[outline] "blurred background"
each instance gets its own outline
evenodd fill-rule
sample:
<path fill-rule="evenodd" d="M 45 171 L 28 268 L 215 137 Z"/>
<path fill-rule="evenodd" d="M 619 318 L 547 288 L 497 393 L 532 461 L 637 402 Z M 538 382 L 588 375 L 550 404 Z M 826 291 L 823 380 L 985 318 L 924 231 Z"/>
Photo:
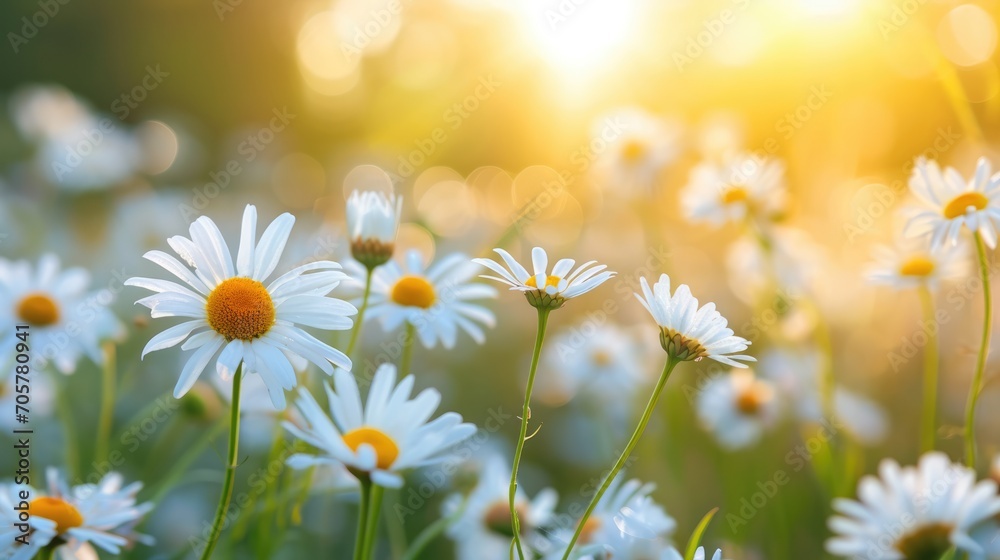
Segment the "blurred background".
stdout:
<path fill-rule="evenodd" d="M 914 0 L 350 0 L 271 3 L 237 0 L 88 3 L 52 0 L 0 5 L 6 40 L 0 77 L 0 228 L 3 257 L 35 259 L 45 251 L 92 272 L 93 284 L 117 292 L 115 311 L 130 333 L 117 352 L 121 379 L 115 426 L 125 430 L 159 398 L 168 407 L 180 357 L 169 351 L 138 361 L 139 350 L 154 332 L 120 279 L 151 272 L 139 257 L 206 213 L 234 238 L 244 204 L 257 203 L 264 221 L 288 210 L 298 218 L 287 260 L 346 257 L 343 202 L 353 188 L 393 189 L 405 199 L 400 248 L 419 248 L 428 260 L 455 250 L 479 257 L 500 245 L 521 259 L 537 244 L 553 255 L 605 261 L 620 277 L 553 315 L 549 334 L 576 350 L 593 346 L 599 329 L 621 329 L 637 346 L 639 387 L 648 387 L 663 364 L 655 326 L 631 295 L 639 277 L 668 272 L 704 302 L 714 301 L 738 334 L 754 340 L 753 354 L 784 353 L 775 369 L 811 370 L 815 351 L 828 356 L 839 384 L 864 397 L 873 420 L 856 427 L 857 447 L 848 465 L 815 465 L 826 456 L 801 449 L 822 435 L 823 422 L 786 413 L 753 446 L 727 450 L 699 425 L 695 402 L 701 386 L 724 369 L 703 362 L 680 367 L 628 473 L 659 485 L 654 496 L 679 523 L 673 540 L 681 545 L 707 510 L 722 507 L 706 536 L 734 559 L 822 557 L 831 494 L 853 494 L 855 479 L 888 456 L 910 464 L 916 459 L 922 324 L 916 293 L 872 287 L 863 278 L 873 247 L 894 237 L 913 159 L 921 154 L 971 174 L 978 156 L 994 156 L 1000 101 L 996 1 Z M 532 408 L 542 427 L 527 446 L 522 483 L 532 493 L 548 485 L 560 490 L 562 511 L 613 461 L 648 393 L 603 391 L 603 399 L 573 398 L 554 381 Z M 169 492 L 157 493 L 176 459 L 213 424 L 223 406 L 210 390 L 155 426 L 117 469 L 146 482 L 161 504 L 142 528 L 159 539 L 157 548 L 136 548 L 131 557 L 179 558 L 213 511 L 225 436 L 213 442 Z M 738 225 L 715 228 L 685 221 L 680 194 L 694 165 L 737 151 L 784 160 L 789 201 L 779 220 L 787 248 L 774 297 L 760 297 L 765 271 Z M 492 306 L 499 320 L 482 347 L 465 338 L 454 351 L 416 349 L 417 386 L 441 389 L 445 404 L 478 425 L 519 408 L 535 325 L 534 311 L 505 291 Z M 258 507 L 249 512 L 230 554 L 293 558 L 346 546 L 354 529 L 354 509 L 325 489 L 308 499 L 298 519 Z M 958 458 L 962 415 L 981 318 L 978 284 L 965 281 L 941 289 L 954 320 L 943 326 L 940 445 Z M 51 407 L 78 420 L 81 456 L 77 479 L 102 466 L 86 436 L 97 415 L 99 370 L 87 363 L 68 382 L 76 398 Z M 442 500 L 458 483 L 449 480 L 415 501 L 400 539 L 411 539 L 439 515 Z M 979 427 L 984 455 L 996 453 L 1000 404 L 990 365 Z M 64 432 L 55 421 L 41 430 L 50 443 L 36 450 L 37 464 L 62 466 Z M 274 421 L 262 423 L 259 447 L 249 446 L 246 473 L 268 465 Z M 383 333 L 373 324 L 363 332 L 364 351 L 374 356 L 399 333 Z M 511 452 L 517 418 L 490 435 L 489 447 Z M 781 491 L 754 506 L 751 499 L 781 471 L 789 476 Z M 450 557 L 451 543 L 441 537 L 425 558 Z M 835 493 L 822 478 L 835 469 L 849 474 Z M 276 522 L 283 540 L 262 543 Z"/>

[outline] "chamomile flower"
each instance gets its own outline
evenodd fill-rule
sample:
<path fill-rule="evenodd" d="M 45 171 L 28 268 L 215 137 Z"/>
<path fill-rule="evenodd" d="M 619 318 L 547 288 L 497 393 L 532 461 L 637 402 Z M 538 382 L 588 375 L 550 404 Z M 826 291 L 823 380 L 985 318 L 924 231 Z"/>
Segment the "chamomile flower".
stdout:
<path fill-rule="evenodd" d="M 137 542 L 149 545 L 153 542 L 149 537 L 136 533 L 133 528 L 153 507 L 152 503 L 136 504 L 136 496 L 143 485 L 138 482 L 123 486 L 123 477 L 117 473 L 109 473 L 95 484 L 84 484 L 70 488 L 55 469 L 46 470 L 49 492 L 43 493 L 24 485 L 0 485 L 0 515 L 7 518 L 0 530 L 0 556 L 8 560 L 31 560 L 40 550 L 53 545 L 59 558 L 81 560 L 97 557 L 91 545 L 116 556 Z M 31 531 L 27 546 L 15 540 L 21 532 L 13 524 L 23 522 L 17 509 L 23 501 L 27 502 L 28 522 Z M 29 492 L 29 500 L 23 500 L 19 494 L 23 491 Z"/>
<path fill-rule="evenodd" d="M 874 252 L 875 261 L 866 275 L 871 282 L 890 286 L 897 289 L 904 289 L 925 286 L 934 289 L 943 281 L 967 277 L 971 270 L 971 263 L 966 245 L 961 243 L 944 246 L 933 252 L 925 239 L 904 238 L 897 241 L 895 246 L 878 246 Z"/>
<path fill-rule="evenodd" d="M 987 549 L 998 536 L 997 531 L 980 531 L 984 527 L 992 526 L 993 519 L 1000 511 L 1000 500 L 995 482 L 988 480 L 977 483 L 975 471 L 962 465 L 952 463 L 944 453 L 933 452 L 923 455 L 916 467 L 901 467 L 894 460 L 886 459 L 879 465 L 879 476 L 865 476 L 858 485 L 858 500 L 840 498 L 833 501 L 833 507 L 837 514 L 828 521 L 835 536 L 826 542 L 827 551 L 840 557 L 918 560 L 928 558 L 939 558 L 952 547 L 981 559 Z"/>
<path fill-rule="evenodd" d="M 217 374 L 228 380 L 243 363 L 243 374 L 256 373 L 262 377 L 275 408 L 285 408 L 285 390 L 294 388 L 297 380 L 292 363 L 301 356 L 331 375 L 335 366 L 350 368 L 351 363 L 346 355 L 312 336 L 297 325 L 329 330 L 350 330 L 356 309 L 349 303 L 325 296 L 346 276 L 335 261 L 319 261 L 299 266 L 264 285 L 275 269 L 295 219 L 287 212 L 270 223 L 258 242 L 256 208 L 248 204 L 243 215 L 240 243 L 235 264 L 225 240 L 215 223 L 205 216 L 190 225 L 191 239 L 178 235 L 167 240 L 170 245 L 189 265 L 161 251 L 148 251 L 144 256 L 183 281 L 187 286 L 172 281 L 139 277 L 126 280 L 126 285 L 144 288 L 157 293 L 136 302 L 150 308 L 152 317 L 185 317 L 185 321 L 158 334 L 147 343 L 142 355 L 183 343 L 182 350 L 195 350 L 183 368 L 174 390 L 175 398 L 184 395 L 215 358 Z"/>
<path fill-rule="evenodd" d="M 786 196 L 784 180 L 784 166 L 779 160 L 757 158 L 743 152 L 729 157 L 722 163 L 703 162 L 692 170 L 688 184 L 682 192 L 682 202 L 687 218 L 694 222 L 706 222 L 718 227 L 729 221 L 740 222 L 751 216 L 768 220 L 779 216 L 785 210 Z"/>
<path fill-rule="evenodd" d="M 734 370 L 730 373 L 717 376 L 710 379 L 698 394 L 696 403 L 697 413 L 703 426 L 712 433 L 722 446 L 731 449 L 739 449 L 755 444 L 777 419 L 779 411 L 774 388 L 769 382 L 756 378 L 750 370 Z"/>
<path fill-rule="evenodd" d="M 335 388 L 326 387 L 331 416 L 326 415 L 306 388 L 300 388 L 296 405 L 302 416 L 302 426 L 287 421 L 283 424 L 291 434 L 318 449 L 320 455 L 296 454 L 288 459 L 288 464 L 294 468 L 307 468 L 315 465 L 342 464 L 358 477 L 368 476 L 374 483 L 384 487 L 398 488 L 403 484 L 402 471 L 431 465 L 450 459 L 452 447 L 476 432 L 475 425 L 463 423 L 460 414 L 448 412 L 429 422 L 440 401 L 441 394 L 433 389 L 426 389 L 411 399 L 415 376 L 409 374 L 396 385 L 396 367 L 385 364 L 376 369 L 366 404 L 362 403 L 357 383 L 353 375 L 339 368 L 334 375 Z"/>
<path fill-rule="evenodd" d="M 393 253 L 402 209 L 402 197 L 375 191 L 353 191 L 347 202 L 346 219 L 351 251 L 354 258 L 370 269 L 385 263 L 391 258 Z"/>
<path fill-rule="evenodd" d="M 615 275 L 615 272 L 606 271 L 606 265 L 597 265 L 595 261 L 589 261 L 574 269 L 575 261 L 571 259 L 560 259 L 548 273 L 548 257 L 544 249 L 536 246 L 532 251 L 532 261 L 533 273 L 531 274 L 506 251 L 499 248 L 494 249 L 507 265 L 506 269 L 498 263 L 490 259 L 480 258 L 473 259 L 474 262 L 488 268 L 500 276 L 481 275 L 481 277 L 498 281 L 510 286 L 511 291 L 522 291 L 531 305 L 541 309 L 558 309 L 568 300 L 591 291 Z"/>
<path fill-rule="evenodd" d="M 676 160 L 681 152 L 682 127 L 677 122 L 659 117 L 640 109 L 627 109 L 607 116 L 596 121 L 593 128 L 593 139 L 607 144 L 607 148 L 602 152 L 595 169 L 609 184 L 610 189 L 616 192 L 626 191 L 635 194 L 649 191 L 655 186 L 660 175 L 666 167 Z"/>
<path fill-rule="evenodd" d="M 365 319 L 378 319 L 385 331 L 392 331 L 405 324 L 413 325 L 417 337 L 426 348 L 432 348 L 439 344 L 447 348 L 455 347 L 459 331 L 464 332 L 481 345 L 485 340 L 484 327 L 494 327 L 495 317 L 490 310 L 473 301 L 497 296 L 497 291 L 491 286 L 470 282 L 477 269 L 464 254 L 450 254 L 425 268 L 420 251 L 411 250 L 406 253 L 404 265 L 391 261 L 373 271 L 370 294 Z M 346 264 L 354 286 L 360 287 L 367 272 L 355 263 Z"/>
<path fill-rule="evenodd" d="M 640 279 L 642 294 L 635 294 L 638 300 L 652 316 L 661 330 L 660 339 L 662 347 L 672 359 L 697 361 L 707 358 L 735 367 L 748 367 L 742 361 L 756 361 L 752 356 L 733 354 L 747 349 L 752 342 L 735 335 L 727 326 L 727 321 L 716 309 L 714 303 L 710 302 L 699 308 L 699 301 L 692 295 L 688 286 L 681 284 L 672 295 L 670 280 L 666 274 L 662 274 L 651 290 L 645 278 Z"/>
<path fill-rule="evenodd" d="M 101 341 L 121 338 L 124 333 L 123 327 L 107 307 L 114 299 L 109 290 L 89 291 L 90 274 L 82 268 L 61 269 L 58 257 L 48 253 L 40 258 L 36 267 L 25 261 L 12 262 L 0 258 L 0 307 L 6 311 L 0 314 L 0 334 L 13 341 L 15 333 L 28 333 L 30 346 L 39 365 L 52 364 L 60 371 L 67 374 L 74 372 L 80 359 L 85 356 L 100 366 L 104 363 Z M 14 356 L 15 344 L 5 344 L 0 350 L 0 364 L 9 364 Z M 27 330 L 17 330 L 18 325 L 27 325 Z"/>
<path fill-rule="evenodd" d="M 506 560 L 509 556 L 509 549 L 512 536 L 511 516 L 509 506 L 509 490 L 510 464 L 498 454 L 493 454 L 487 460 L 480 473 L 477 484 L 467 497 L 457 494 L 447 497 L 443 507 L 443 515 L 450 516 L 461 510 L 459 517 L 448 529 L 447 534 L 456 544 L 456 557 L 460 560 Z M 529 499 L 522 488 L 518 487 L 515 507 L 518 508 L 522 540 L 530 545 L 543 539 L 538 529 L 544 527 L 553 521 L 553 513 L 557 500 L 557 493 L 551 489 L 543 489 L 533 499 Z"/>
<path fill-rule="evenodd" d="M 942 171 L 936 162 L 918 158 L 909 181 L 910 190 L 920 202 L 920 206 L 907 209 L 909 220 L 904 231 L 910 236 L 929 236 L 932 250 L 938 249 L 946 242 L 953 244 L 957 242 L 963 226 L 972 232 L 979 234 L 988 247 L 995 248 L 997 240 L 997 227 L 1000 222 L 1000 173 L 991 175 L 991 165 L 985 157 L 979 159 L 974 177 L 967 182 L 955 169 L 949 167 Z"/>

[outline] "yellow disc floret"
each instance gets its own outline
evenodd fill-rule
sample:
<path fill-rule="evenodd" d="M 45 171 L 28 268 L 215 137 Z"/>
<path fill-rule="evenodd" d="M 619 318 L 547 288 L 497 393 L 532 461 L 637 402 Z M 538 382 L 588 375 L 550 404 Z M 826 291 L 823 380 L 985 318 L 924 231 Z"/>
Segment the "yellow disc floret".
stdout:
<path fill-rule="evenodd" d="M 622 144 L 621 151 L 622 158 L 629 163 L 635 163 L 641 160 L 645 155 L 647 151 L 645 143 L 636 139 L 631 139 L 626 141 Z"/>
<path fill-rule="evenodd" d="M 989 202 L 987 198 L 984 194 L 973 191 L 959 194 L 946 205 L 943 211 L 944 216 L 949 219 L 953 219 L 964 215 L 970 207 L 978 211 L 985 209 Z"/>
<path fill-rule="evenodd" d="M 728 205 L 746 201 L 749 197 L 749 193 L 745 188 L 738 186 L 731 186 L 724 191 L 721 196 L 722 203 Z"/>
<path fill-rule="evenodd" d="M 436 302 L 436 294 L 433 285 L 426 279 L 420 276 L 412 275 L 404 275 L 393 286 L 391 290 L 390 297 L 393 302 L 403 306 L 418 307 L 425 309 L 429 308 Z"/>
<path fill-rule="evenodd" d="M 248 341 L 261 337 L 268 332 L 275 322 L 276 310 L 270 295 L 265 286 L 258 281 L 244 277 L 234 277 L 221 282 L 208 296 L 206 305 L 207 319 L 210 326 L 229 341 L 238 339 Z"/>
<path fill-rule="evenodd" d="M 909 258 L 900 265 L 899 272 L 902 276 L 925 277 L 930 276 L 935 271 L 935 265 L 934 261 L 926 256 L 921 255 L 917 255 Z"/>
<path fill-rule="evenodd" d="M 546 277 L 545 287 L 555 287 L 557 288 L 562 279 L 561 277 L 551 275 Z M 530 276 L 524 284 L 530 287 L 538 288 L 537 281 L 535 276 Z"/>
<path fill-rule="evenodd" d="M 60 317 L 59 305 L 48 295 L 41 293 L 32 293 L 21 299 L 17 307 L 17 315 L 24 321 L 31 325 L 43 327 L 52 325 L 58 322 Z"/>
<path fill-rule="evenodd" d="M 84 521 L 82 515 L 74 506 L 62 499 L 54 497 L 41 497 L 35 499 L 29 503 L 28 508 L 29 515 L 48 519 L 56 523 L 56 531 L 61 534 L 70 529 L 82 526 Z"/>
<path fill-rule="evenodd" d="M 377 468 L 384 470 L 390 468 L 395 461 L 399 454 L 398 446 L 392 438 L 377 428 L 367 427 L 361 427 L 343 434 L 342 438 L 345 444 L 353 451 L 357 451 L 361 444 L 368 444 L 375 450 L 377 458 Z"/>

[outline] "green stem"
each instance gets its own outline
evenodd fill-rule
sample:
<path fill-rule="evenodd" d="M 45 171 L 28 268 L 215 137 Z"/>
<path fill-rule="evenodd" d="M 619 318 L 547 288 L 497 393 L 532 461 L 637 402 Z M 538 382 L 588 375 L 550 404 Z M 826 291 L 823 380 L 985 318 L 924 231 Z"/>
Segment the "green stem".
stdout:
<path fill-rule="evenodd" d="M 113 422 L 116 376 L 116 350 L 113 342 L 107 342 L 104 346 L 105 362 L 102 369 L 102 397 L 95 451 L 95 460 L 104 461 L 108 457 L 110 437 Z"/>
<path fill-rule="evenodd" d="M 971 387 L 966 412 L 965 433 L 966 462 L 968 467 L 975 469 L 976 462 L 975 421 L 975 411 L 981 387 L 987 359 L 991 334 L 992 322 L 992 309 L 990 285 L 990 274 L 985 245 L 978 232 L 974 235 L 977 250 L 981 279 L 983 286 L 984 314 L 982 337 L 977 359 L 977 364 Z"/>
<path fill-rule="evenodd" d="M 69 394 L 69 383 L 63 383 L 57 391 L 58 409 L 58 415 L 63 428 L 65 443 L 65 453 L 64 460 L 70 479 L 75 479 L 79 472 L 80 460 L 75 427 L 76 420 L 73 413 L 72 404 L 72 399 Z"/>
<path fill-rule="evenodd" d="M 593 497 L 585 512 L 579 521 L 573 536 L 566 548 L 562 560 L 568 560 L 573 549 L 583 530 L 586 523 L 602 497 L 618 474 L 624 466 L 632 452 L 637 445 L 651 417 L 661 393 L 671 373 L 680 361 L 670 356 L 667 361 L 637 426 L 627 445 L 616 463 L 609 472 L 601 486 Z"/>
<path fill-rule="evenodd" d="M 201 560 L 208 560 L 211 556 L 222 530 L 232 495 L 236 468 L 238 464 L 238 448 L 240 417 L 240 393 L 242 377 L 242 362 L 234 374 L 232 391 L 229 441 L 226 470 L 222 492 L 209 538 L 201 556 Z"/>
<path fill-rule="evenodd" d="M 52 545 L 48 545 L 40 550 L 37 554 L 37 560 L 52 560 L 56 558 L 55 550 L 56 546 Z"/>
<path fill-rule="evenodd" d="M 921 454 L 934 450 L 937 425 L 936 415 L 939 368 L 939 346 L 938 329 L 933 329 L 928 335 L 928 339 L 924 352 L 923 406 L 921 438 Z M 925 322 L 931 322 L 935 320 L 935 311 L 932 294 L 929 288 L 925 285 L 920 287 L 919 291 Z"/>
<path fill-rule="evenodd" d="M 527 436 L 527 428 L 530 417 L 530 402 L 541 349 L 543 343 L 548 317 L 551 310 L 538 308 L 538 323 L 533 353 L 523 403 L 519 436 L 514 456 L 509 491 L 509 506 L 510 510 L 514 545 L 520 558 L 525 558 L 520 539 L 520 527 L 516 504 L 517 478 L 520 461 Z"/>
<path fill-rule="evenodd" d="M 376 484 L 372 484 L 371 493 L 364 544 L 362 560 L 370 560 L 373 555 L 377 538 L 378 528 L 378 524 L 384 488 Z"/>
<path fill-rule="evenodd" d="M 353 559 L 356 560 L 363 560 L 364 549 L 366 544 L 368 512 L 370 505 L 372 490 L 372 482 L 365 476 L 360 482 L 360 503 L 358 516 L 357 529 Z"/>
<path fill-rule="evenodd" d="M 431 542 L 442 534 L 455 522 L 459 519 L 464 512 L 467 504 L 467 500 L 463 500 L 462 504 L 450 515 L 439 519 L 424 529 L 413 542 L 410 547 L 402 557 L 402 560 L 418 560 L 420 554 Z"/>
<path fill-rule="evenodd" d="M 412 358 L 412 353 L 415 335 L 415 327 L 411 324 L 407 322 L 405 333 L 402 354 L 400 363 L 399 374 L 400 378 L 404 377 L 409 374 Z"/>
<path fill-rule="evenodd" d="M 358 314 L 345 353 L 348 357 L 352 357 L 353 352 L 359 339 L 363 321 L 370 295 L 373 273 L 374 268 L 368 268 L 366 276 L 365 286 L 361 304 L 358 310 Z"/>

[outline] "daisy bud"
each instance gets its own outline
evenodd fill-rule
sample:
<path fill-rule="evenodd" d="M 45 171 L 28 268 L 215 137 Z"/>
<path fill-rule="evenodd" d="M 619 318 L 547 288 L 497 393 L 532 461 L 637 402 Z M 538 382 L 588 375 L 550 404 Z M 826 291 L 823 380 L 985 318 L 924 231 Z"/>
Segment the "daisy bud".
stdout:
<path fill-rule="evenodd" d="M 401 213 L 402 197 L 375 191 L 353 191 L 347 203 L 346 218 L 351 247 L 352 256 L 370 270 L 385 263 L 392 257 Z"/>
<path fill-rule="evenodd" d="M 187 417 L 199 422 L 211 422 L 219 418 L 223 411 L 223 403 L 215 390 L 207 383 L 200 381 L 195 383 L 191 390 L 180 399 L 180 410 Z"/>

